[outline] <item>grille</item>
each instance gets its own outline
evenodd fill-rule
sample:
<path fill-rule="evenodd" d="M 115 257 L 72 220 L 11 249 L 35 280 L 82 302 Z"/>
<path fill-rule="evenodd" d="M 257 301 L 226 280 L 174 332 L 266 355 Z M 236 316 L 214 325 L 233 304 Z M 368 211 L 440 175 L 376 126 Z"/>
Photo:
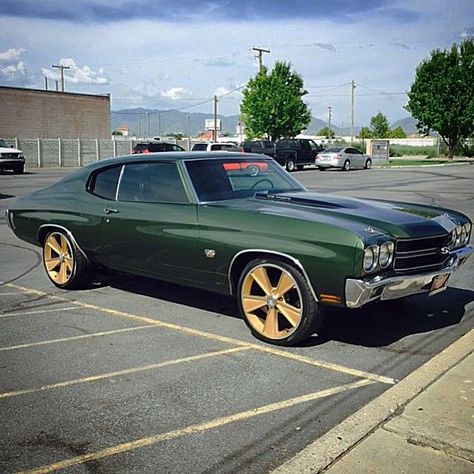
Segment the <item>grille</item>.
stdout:
<path fill-rule="evenodd" d="M 449 257 L 449 253 L 443 253 L 441 250 L 449 245 L 451 239 L 449 234 L 438 236 L 419 239 L 402 239 L 397 241 L 396 246 L 394 264 L 394 270 L 400 273 L 404 273 L 412 271 L 435 270 L 442 267 Z"/>
<path fill-rule="evenodd" d="M 1 153 L 0 156 L 1 158 L 8 159 L 14 159 L 19 157 L 20 155 L 17 153 Z"/>

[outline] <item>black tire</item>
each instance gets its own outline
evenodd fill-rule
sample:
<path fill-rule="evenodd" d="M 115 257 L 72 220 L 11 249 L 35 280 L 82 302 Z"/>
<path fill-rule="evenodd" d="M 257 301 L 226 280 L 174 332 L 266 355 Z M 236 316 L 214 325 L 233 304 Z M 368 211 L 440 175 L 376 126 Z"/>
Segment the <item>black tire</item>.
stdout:
<path fill-rule="evenodd" d="M 326 171 L 327 168 L 323 167 L 319 167 L 317 168 L 321 171 Z"/>
<path fill-rule="evenodd" d="M 300 165 L 296 166 L 296 168 L 298 171 L 302 171 L 304 168 L 304 166 L 303 165 Z"/>
<path fill-rule="evenodd" d="M 372 161 L 371 159 L 367 159 L 364 166 L 364 169 L 371 169 L 372 165 Z"/>
<path fill-rule="evenodd" d="M 294 157 L 288 157 L 286 161 L 286 166 L 285 166 L 287 171 L 290 172 L 294 171 L 296 167 L 295 162 L 295 161 Z"/>
<path fill-rule="evenodd" d="M 284 262 L 272 259 L 257 259 L 248 263 L 243 270 L 239 279 L 237 296 L 239 309 L 244 320 L 254 336 L 258 339 L 268 343 L 283 346 L 290 346 L 298 344 L 319 330 L 323 322 L 323 312 L 321 307 L 315 299 L 306 279 L 299 269 Z M 262 280 L 268 282 L 262 286 L 255 278 Z M 262 287 L 267 285 L 267 291 Z"/>
<path fill-rule="evenodd" d="M 93 274 L 93 268 L 87 259 L 77 247 L 74 242 L 65 231 L 59 229 L 48 233 L 45 238 L 43 244 L 43 264 L 48 277 L 53 284 L 59 288 L 68 290 L 85 288 L 91 281 Z"/>
<path fill-rule="evenodd" d="M 12 171 L 16 174 L 23 174 L 24 172 L 24 166 L 22 166 L 17 168 L 16 168 Z"/>
<path fill-rule="evenodd" d="M 343 165 L 342 169 L 340 170 L 345 171 L 349 171 L 351 167 L 350 161 L 348 160 L 346 160 Z"/>

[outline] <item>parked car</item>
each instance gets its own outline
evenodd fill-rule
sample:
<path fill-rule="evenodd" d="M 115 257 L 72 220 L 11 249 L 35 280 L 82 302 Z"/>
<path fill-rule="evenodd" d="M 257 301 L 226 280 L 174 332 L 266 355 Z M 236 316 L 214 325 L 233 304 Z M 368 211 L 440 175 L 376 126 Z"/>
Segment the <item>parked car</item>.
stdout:
<path fill-rule="evenodd" d="M 200 142 L 194 144 L 191 150 L 192 151 L 240 151 L 236 144 L 228 142 Z"/>
<path fill-rule="evenodd" d="M 4 170 L 10 170 L 16 173 L 20 174 L 24 172 L 25 163 L 25 159 L 21 150 L 16 149 L 12 147 L 9 147 L 5 140 L 0 139 L 0 173 Z"/>
<path fill-rule="evenodd" d="M 348 171 L 351 169 L 370 169 L 372 165 L 372 160 L 370 156 L 362 153 L 357 149 L 352 147 L 332 147 L 334 148 L 329 148 L 318 154 L 316 157 L 315 163 L 318 168 L 323 171 L 329 168 L 338 168 L 344 171 Z"/>
<path fill-rule="evenodd" d="M 240 151 L 246 153 L 253 153 L 264 154 L 273 158 L 275 158 L 276 154 L 276 145 L 274 141 L 268 140 L 247 140 L 242 142 L 240 146 Z"/>
<path fill-rule="evenodd" d="M 287 171 L 302 170 L 305 165 L 313 165 L 317 154 L 324 149 L 311 139 L 280 139 L 276 145 L 276 154 L 275 158 L 280 165 L 284 166 Z"/>
<path fill-rule="evenodd" d="M 146 143 L 138 143 L 133 147 L 132 154 L 138 154 L 159 152 L 182 151 L 186 150 L 180 146 L 176 144 L 167 143 L 163 142 L 148 142 Z"/>
<path fill-rule="evenodd" d="M 468 217 L 458 212 L 431 206 L 384 201 L 366 200 L 309 192 L 271 158 L 260 155 L 222 152 L 216 153 L 184 153 L 180 152 L 121 157 L 97 162 L 80 169 L 50 187 L 16 199 L 6 212 L 7 224 L 19 238 L 43 248 L 43 266 L 52 284 L 66 290 L 86 287 L 97 267 L 106 267 L 235 296 L 242 316 L 253 334 L 263 341 L 283 345 L 297 344 L 320 329 L 327 306 L 358 308 L 372 301 L 395 299 L 418 293 L 434 294 L 446 289 L 449 277 L 473 253 L 469 243 L 472 225 Z"/>

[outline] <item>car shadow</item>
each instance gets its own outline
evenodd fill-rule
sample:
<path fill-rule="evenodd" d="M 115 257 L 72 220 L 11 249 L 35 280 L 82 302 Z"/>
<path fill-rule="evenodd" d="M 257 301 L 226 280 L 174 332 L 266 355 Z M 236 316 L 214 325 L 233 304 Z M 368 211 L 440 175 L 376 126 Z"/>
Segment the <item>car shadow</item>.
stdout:
<path fill-rule="evenodd" d="M 474 300 L 474 291 L 449 287 L 445 292 L 431 297 L 424 295 L 418 295 L 397 300 L 377 302 L 358 309 L 328 308 L 321 336 L 315 335 L 304 342 L 301 346 L 311 346 L 324 344 L 329 341 L 337 341 L 359 346 L 372 347 L 381 347 L 388 346 L 410 335 L 424 333 L 459 324 L 463 319 L 466 313 L 466 306 Z"/>
<path fill-rule="evenodd" d="M 229 316 L 241 319 L 236 301 L 233 297 L 221 295 L 203 290 L 136 275 L 110 272 L 110 274 L 99 274 L 94 286 L 108 286 L 122 290 L 162 300 Z"/>
<path fill-rule="evenodd" d="M 432 297 L 418 295 L 402 299 L 369 304 L 363 308 L 357 309 L 334 308 L 326 307 L 326 319 L 320 335 L 314 335 L 298 346 L 305 347 L 322 345 L 330 341 L 336 341 L 358 346 L 373 347 L 382 347 L 391 345 L 407 336 L 437 330 L 458 324 L 462 321 L 466 313 L 466 306 L 474 300 L 474 291 L 449 287 L 445 292 Z M 140 276 L 112 272 L 108 274 L 100 275 L 94 286 L 109 286 L 117 289 L 232 317 L 241 319 L 235 298 Z"/>
<path fill-rule="evenodd" d="M 12 195 L 4 194 L 0 193 L 0 200 L 5 199 L 13 198 L 16 196 Z"/>

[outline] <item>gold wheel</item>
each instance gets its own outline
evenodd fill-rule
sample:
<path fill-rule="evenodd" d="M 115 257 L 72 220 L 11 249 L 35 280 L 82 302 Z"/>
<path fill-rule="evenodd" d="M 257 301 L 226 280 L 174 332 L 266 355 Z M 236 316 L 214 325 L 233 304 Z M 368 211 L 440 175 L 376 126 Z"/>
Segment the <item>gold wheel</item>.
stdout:
<path fill-rule="evenodd" d="M 241 305 L 247 321 L 251 328 L 266 339 L 271 340 L 279 340 L 288 338 L 299 328 L 303 315 L 303 301 L 299 286 L 292 274 L 286 269 L 278 265 L 266 263 L 258 265 L 252 268 L 244 276 L 241 287 Z"/>
<path fill-rule="evenodd" d="M 44 243 L 44 249 L 43 256 L 45 268 L 50 279 L 56 284 L 61 286 L 67 284 L 73 275 L 74 263 L 74 254 L 70 243 L 68 239 L 64 234 L 58 232 L 50 233 Z"/>

